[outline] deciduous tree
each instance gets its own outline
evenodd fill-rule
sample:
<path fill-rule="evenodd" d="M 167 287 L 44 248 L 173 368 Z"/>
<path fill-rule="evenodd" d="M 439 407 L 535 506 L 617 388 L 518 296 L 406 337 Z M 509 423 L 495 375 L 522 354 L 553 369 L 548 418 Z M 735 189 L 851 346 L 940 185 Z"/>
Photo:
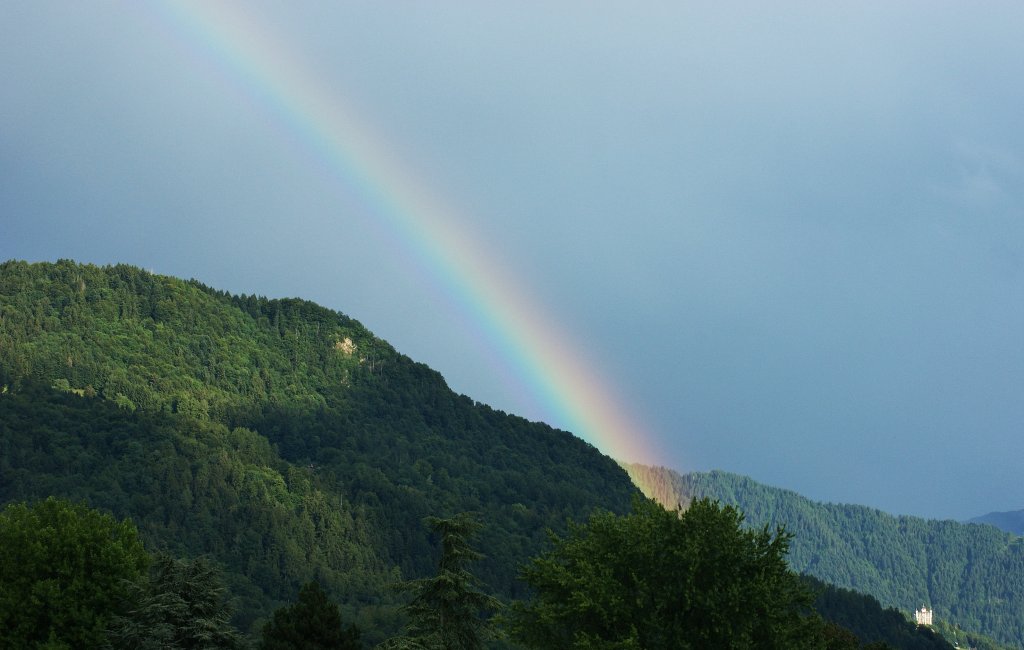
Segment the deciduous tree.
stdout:
<path fill-rule="evenodd" d="M 131 584 L 141 576 L 149 560 L 131 520 L 119 522 L 112 516 L 79 504 L 51 497 L 31 505 L 24 503 L 9 504 L 0 514 L 0 648 L 25 648 L 46 642 L 51 647 L 91 648 L 103 645 L 108 622 L 118 610 Z"/>
<path fill-rule="evenodd" d="M 739 649 L 777 649 L 822 648 L 824 644 L 820 620 L 809 613 L 810 595 L 784 562 L 790 536 L 783 531 L 744 530 L 740 511 L 708 500 L 695 500 L 685 512 L 665 510 L 654 502 L 637 498 L 630 515 L 594 514 L 586 524 L 573 525 L 565 538 L 552 537 L 552 548 L 531 561 L 521 575 L 536 592 L 532 600 L 517 604 L 510 619 L 513 637 L 533 648 L 682 650 L 704 648 Z"/>

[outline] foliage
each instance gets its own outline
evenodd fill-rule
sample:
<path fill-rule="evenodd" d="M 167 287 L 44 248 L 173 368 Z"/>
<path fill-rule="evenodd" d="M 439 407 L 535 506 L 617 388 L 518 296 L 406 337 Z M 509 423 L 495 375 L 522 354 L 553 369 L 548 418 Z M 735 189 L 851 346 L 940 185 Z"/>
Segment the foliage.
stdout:
<path fill-rule="evenodd" d="M 128 520 L 117 522 L 112 515 L 54 497 L 30 505 L 23 503 L 8 504 L 0 515 L 0 647 L 19 648 L 45 644 L 49 647 L 97 647 L 102 644 L 107 621 L 117 612 L 131 582 L 140 576 L 148 560 L 134 525 Z"/>
<path fill-rule="evenodd" d="M 857 636 L 851 631 L 833 622 L 827 621 L 824 629 L 825 645 L 825 650 L 860 650 L 861 644 Z"/>
<path fill-rule="evenodd" d="M 932 627 L 936 634 L 952 643 L 954 648 L 978 650 L 1013 650 L 1020 647 L 1000 643 L 984 635 L 965 631 L 956 626 L 941 620 L 937 620 Z"/>
<path fill-rule="evenodd" d="M 489 551 L 473 571 L 490 591 L 510 599 L 526 592 L 516 578 L 516 567 L 541 548 L 546 528 L 562 531 L 568 518 L 584 518 L 597 506 L 624 513 L 635 490 L 622 470 L 592 446 L 566 432 L 497 411 L 451 391 L 438 373 L 405 357 L 349 317 L 302 300 L 229 295 L 194 282 L 161 276 L 123 265 L 101 267 L 62 260 L 54 264 L 0 263 L 0 502 L 56 495 L 84 499 L 135 521 L 147 545 L 183 557 L 208 555 L 225 568 L 225 580 L 239 603 L 235 624 L 250 631 L 313 578 L 338 600 L 344 618 L 358 623 L 371 644 L 400 629 L 394 596 L 385 586 L 401 578 L 429 575 L 433 570 L 433 541 L 419 522 L 432 512 L 477 511 L 485 525 L 478 540 Z"/>
<path fill-rule="evenodd" d="M 634 465 L 626 466 L 638 485 L 668 503 L 688 503 L 692 498 L 706 497 L 739 507 L 746 515 L 751 526 L 783 526 L 796 535 L 787 558 L 795 571 L 812 575 L 828 583 L 874 596 L 882 605 L 910 613 L 926 602 L 941 619 L 952 621 L 965 630 L 982 633 L 1014 646 L 1024 646 L 1024 622 L 1019 613 L 1024 610 L 1024 539 L 987 526 L 892 515 L 863 506 L 816 503 L 789 491 L 761 485 L 748 478 L 722 472 L 680 474 L 664 469 Z"/>
<path fill-rule="evenodd" d="M 362 647 L 359 630 L 353 623 L 343 627 L 340 611 L 337 604 L 331 601 L 316 580 L 302 586 L 296 603 L 277 609 L 271 620 L 263 626 L 259 650 L 357 650 Z"/>
<path fill-rule="evenodd" d="M 380 602 L 395 574 L 375 551 L 379 538 L 363 515 L 307 468 L 292 467 L 280 460 L 266 440 L 245 428 L 228 429 L 223 424 L 192 422 L 173 414 L 130 413 L 103 401 L 27 386 L 0 399 L 0 494 L 9 499 L 30 499 L 47 494 L 59 494 L 96 503 L 135 520 L 148 548 L 161 549 L 181 558 L 209 555 L 226 568 L 225 579 L 242 610 L 234 622 L 245 630 L 262 615 L 270 616 L 273 600 L 289 599 L 301 585 L 317 576 L 354 606 L 364 602 Z"/>
<path fill-rule="evenodd" d="M 623 471 L 590 445 L 564 432 L 497 411 L 449 390 L 440 374 L 403 356 L 351 318 L 303 300 L 239 296 L 124 265 L 99 267 L 62 260 L 54 264 L 0 263 L 0 502 L 33 501 L 51 495 L 80 500 L 134 521 L 146 546 L 182 557 L 208 556 L 224 569 L 224 578 L 238 611 L 233 623 L 250 632 L 314 578 L 338 601 L 343 619 L 358 622 L 365 641 L 373 645 L 401 628 L 395 596 L 385 586 L 404 576 L 427 576 L 435 570 L 431 536 L 419 523 L 430 512 L 480 512 L 479 544 L 488 550 L 473 572 L 490 591 L 506 599 L 526 596 L 528 587 L 516 580 L 516 567 L 543 548 L 545 528 L 564 534 L 567 519 L 585 520 L 595 507 L 626 513 L 634 490 Z M 937 567 L 935 588 L 954 595 L 960 587 L 986 605 L 949 605 L 978 616 L 977 624 L 1019 629 L 1020 594 L 1014 544 L 978 543 L 968 534 L 943 543 L 944 553 L 921 562 Z M 879 585 L 853 550 L 829 560 L 873 589 Z M 979 577 L 944 569 L 966 556 L 969 548 Z M 767 512 L 786 505 L 770 500 L 751 517 L 760 526 Z M 802 554 L 805 529 L 787 525 L 799 534 L 790 557 Z M 919 581 L 902 578 L 918 601 Z M 891 540 L 867 535 L 872 549 Z M 832 547 L 850 543 L 836 534 Z M 944 541 L 945 529 L 928 533 Z"/>
<path fill-rule="evenodd" d="M 130 605 L 125 614 L 117 616 L 112 620 L 108 637 L 113 647 L 118 648 L 143 650 L 204 648 L 210 650 L 221 649 L 230 650 L 246 646 L 243 637 L 230 624 L 230 610 L 226 600 L 225 590 L 214 567 L 206 559 L 180 560 L 161 553 L 155 559 L 147 581 L 134 586 L 130 595 Z"/>
<path fill-rule="evenodd" d="M 742 529 L 742 516 L 736 509 L 705 500 L 694 501 L 686 512 L 664 510 L 654 502 L 637 498 L 629 516 L 595 513 L 586 524 L 572 526 L 567 537 L 552 536 L 552 548 L 532 560 L 523 570 L 523 577 L 537 592 L 531 601 L 517 605 L 512 616 L 512 636 L 533 648 L 672 649 L 701 648 L 818 648 L 824 643 L 818 618 L 809 615 L 810 594 L 784 564 L 790 536 L 783 531 Z"/>
<path fill-rule="evenodd" d="M 1006 532 L 1012 533 L 1018 535 L 1024 535 L 1024 510 L 1016 510 L 1018 511 L 1000 512 L 991 512 L 985 515 L 979 516 L 971 519 L 968 523 L 988 524 Z"/>
<path fill-rule="evenodd" d="M 460 513 L 448 519 L 426 517 L 425 524 L 441 539 L 441 553 L 437 573 L 433 576 L 403 583 L 401 589 L 412 593 L 412 600 L 402 608 L 409 618 L 404 634 L 383 644 L 382 648 L 397 649 L 450 650 L 478 650 L 492 633 L 490 623 L 480 617 L 500 606 L 499 601 L 481 591 L 479 581 L 465 566 L 484 557 L 470 546 L 469 541 L 480 528 L 480 523 L 468 513 Z"/>
<path fill-rule="evenodd" d="M 904 614 L 892 608 L 884 609 L 878 601 L 871 596 L 832 586 L 805 575 L 802 580 L 817 594 L 814 605 L 816 611 L 835 628 L 845 630 L 858 642 L 852 648 L 860 648 L 862 643 L 903 650 L 954 650 L 952 646 L 940 635 L 935 634 L 931 629 L 919 626 L 909 621 Z M 846 647 L 839 644 L 833 636 L 836 647 Z"/>

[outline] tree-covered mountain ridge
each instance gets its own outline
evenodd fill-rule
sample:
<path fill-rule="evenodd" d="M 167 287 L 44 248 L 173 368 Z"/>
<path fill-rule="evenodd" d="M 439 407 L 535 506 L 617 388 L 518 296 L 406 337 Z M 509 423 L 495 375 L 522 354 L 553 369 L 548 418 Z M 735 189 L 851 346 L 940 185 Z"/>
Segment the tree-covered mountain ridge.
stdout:
<path fill-rule="evenodd" d="M 992 512 L 970 519 L 968 523 L 986 524 L 994 526 L 998 529 L 1018 535 L 1024 535 L 1024 510 L 1018 510 L 1014 511 Z"/>
<path fill-rule="evenodd" d="M 0 504 L 55 496 L 78 500 L 136 522 L 147 546 L 187 557 L 209 555 L 222 565 L 239 605 L 239 626 L 250 628 L 316 578 L 363 628 L 384 634 L 397 628 L 392 582 L 428 574 L 434 567 L 435 546 L 421 523 L 424 517 L 476 511 L 484 524 L 480 540 L 487 553 L 477 570 L 487 587 L 503 598 L 517 597 L 526 588 L 516 578 L 518 567 L 543 546 L 547 529 L 564 530 L 568 519 L 583 520 L 596 508 L 625 513 L 636 490 L 623 469 L 590 444 L 565 432 L 496 410 L 450 390 L 439 373 L 402 355 L 351 317 L 304 300 L 239 296 L 126 265 L 98 266 L 63 260 L 53 263 L 0 263 Z"/>
<path fill-rule="evenodd" d="M 749 526 L 783 526 L 794 535 L 788 558 L 792 569 L 818 578 L 830 584 L 872 595 L 885 605 L 909 613 L 924 605 L 930 607 L 938 618 L 1024 648 L 1024 539 L 989 526 L 892 515 L 870 507 L 815 502 L 789 490 L 766 486 L 747 477 L 720 471 L 681 474 L 668 469 L 631 464 L 623 465 L 647 495 L 668 506 L 685 505 L 695 498 L 707 497 L 741 508 Z"/>
<path fill-rule="evenodd" d="M 55 264 L 4 263 L 0 269 L 0 289 L 4 298 L 0 327 L 7 343 L 0 351 L 0 359 L 15 379 L 31 378 L 56 382 L 75 390 L 99 394 L 130 409 L 163 410 L 222 420 L 264 403 L 297 406 L 322 404 L 361 377 L 381 372 L 385 364 L 408 361 L 354 320 L 301 299 L 270 300 L 253 296 L 235 296 L 211 289 L 195 280 L 184 281 L 124 265 L 98 267 L 61 260 Z"/>
<path fill-rule="evenodd" d="M 276 607 L 292 600 L 302 585 L 315 580 L 341 605 L 344 618 L 358 623 L 368 644 L 380 641 L 402 626 L 394 583 L 433 572 L 437 548 L 422 524 L 424 517 L 474 511 L 483 525 L 478 542 L 486 557 L 474 568 L 486 589 L 506 601 L 528 593 L 516 573 L 549 542 L 548 530 L 563 534 L 568 520 L 585 521 L 595 510 L 626 513 L 637 490 L 623 469 L 591 445 L 566 432 L 495 410 L 450 390 L 439 373 L 402 355 L 351 317 L 304 300 L 232 295 L 197 282 L 158 275 L 127 265 L 98 266 L 63 260 L 53 263 L 0 263 L 0 504 L 61 496 L 134 521 L 147 548 L 181 557 L 207 556 L 223 569 L 242 630 L 255 631 Z M 840 608 L 877 627 L 878 613 L 855 602 Z M 920 638 L 894 647 L 917 648 Z"/>

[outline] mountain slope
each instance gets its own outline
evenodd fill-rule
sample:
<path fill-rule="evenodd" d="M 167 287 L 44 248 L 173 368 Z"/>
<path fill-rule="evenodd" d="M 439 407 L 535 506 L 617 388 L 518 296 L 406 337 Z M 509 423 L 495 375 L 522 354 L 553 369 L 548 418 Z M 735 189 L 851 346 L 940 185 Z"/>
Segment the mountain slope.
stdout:
<path fill-rule="evenodd" d="M 548 528 L 564 533 L 566 519 L 585 520 L 594 507 L 624 513 L 636 491 L 623 469 L 588 444 L 564 432 L 497 411 L 451 392 L 438 373 L 403 356 L 352 319 L 309 302 L 229 295 L 196 282 L 158 276 L 127 266 L 99 267 L 64 261 L 53 264 L 0 263 L 0 503 L 55 495 L 83 501 L 135 521 L 149 548 L 184 556 L 210 555 L 221 565 L 239 611 L 236 623 L 251 631 L 277 606 L 293 599 L 300 584 L 315 577 L 342 606 L 345 619 L 359 622 L 369 643 L 380 641 L 399 625 L 392 582 L 433 572 L 437 549 L 420 522 L 423 516 L 478 511 L 486 526 L 476 544 L 488 557 L 474 569 L 491 590 L 506 598 L 521 596 L 523 587 L 515 578 L 519 565 L 543 546 Z M 929 647 L 912 637 L 898 647 Z"/>
<path fill-rule="evenodd" d="M 852 632 L 862 644 L 887 643 L 888 647 L 918 650 L 932 649 L 953 650 L 953 646 L 947 640 L 936 634 L 929 628 L 912 623 L 896 609 L 884 609 L 875 598 L 850 590 L 835 587 L 808 576 L 803 576 L 804 581 L 817 596 L 814 605 L 817 612 L 826 620 Z"/>
<path fill-rule="evenodd" d="M 1016 510 L 1018 511 L 998 512 L 993 512 L 977 517 L 970 519 L 968 523 L 985 524 L 991 525 L 1004 531 L 1017 535 L 1024 535 L 1024 510 Z"/>
<path fill-rule="evenodd" d="M 750 526 L 783 526 L 794 535 L 789 557 L 792 568 L 838 586 L 872 595 L 884 605 L 910 612 L 924 604 L 930 606 L 938 617 L 1006 642 L 1024 646 L 1024 622 L 1020 614 L 1024 609 L 1024 540 L 989 527 L 903 516 L 897 517 L 863 506 L 816 503 L 793 492 L 761 485 L 746 477 L 720 472 L 679 474 L 666 469 L 631 465 L 626 467 L 636 483 L 664 503 L 686 505 L 692 498 L 709 497 L 741 508 Z"/>
<path fill-rule="evenodd" d="M 149 550 L 166 550 L 177 556 L 213 555 L 227 570 L 227 582 L 243 613 L 238 622 L 245 626 L 267 611 L 268 603 L 290 600 L 301 583 L 316 578 L 348 605 L 346 612 L 352 618 L 397 576 L 378 552 L 380 533 L 359 509 L 347 504 L 312 472 L 283 463 L 263 437 L 249 430 L 189 420 L 174 415 L 133 413 L 98 398 L 86 398 L 33 385 L 0 396 L 0 493 L 5 501 L 31 501 L 49 494 L 82 501 L 136 521 Z"/>
<path fill-rule="evenodd" d="M 382 585 L 395 579 L 422 576 L 434 570 L 436 548 L 420 521 L 424 516 L 476 510 L 486 525 L 478 544 L 487 556 L 476 571 L 496 593 L 512 598 L 524 589 L 515 578 L 518 565 L 540 548 L 547 528 L 563 531 L 567 518 L 584 519 L 595 506 L 624 513 L 635 490 L 623 469 L 592 446 L 562 431 L 500 412 L 451 391 L 438 373 L 398 353 L 352 318 L 305 301 L 229 295 L 196 282 L 155 275 L 126 265 L 102 267 L 61 261 L 54 264 L 0 263 L 0 405 L 0 502 L 56 495 L 78 498 L 136 520 L 149 545 L 212 555 L 230 570 L 232 584 L 243 589 L 242 619 L 251 623 L 296 590 L 309 574 L 333 576 L 332 593 L 370 617 L 388 617 L 373 604 L 390 600 Z"/>

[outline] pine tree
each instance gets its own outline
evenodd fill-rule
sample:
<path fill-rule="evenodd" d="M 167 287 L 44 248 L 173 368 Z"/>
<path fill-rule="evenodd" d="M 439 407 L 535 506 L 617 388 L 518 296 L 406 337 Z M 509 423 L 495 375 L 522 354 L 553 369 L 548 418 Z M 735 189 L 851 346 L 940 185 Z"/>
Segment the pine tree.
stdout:
<path fill-rule="evenodd" d="M 359 629 L 353 624 L 343 626 L 338 605 L 330 600 L 317 582 L 313 581 L 304 585 L 301 589 L 296 603 L 280 608 L 274 612 L 272 619 L 262 628 L 262 637 L 259 650 L 357 650 L 361 647 Z"/>
<path fill-rule="evenodd" d="M 441 537 L 441 556 L 436 576 L 405 582 L 400 588 L 413 594 L 411 601 L 402 608 L 409 619 L 404 635 L 387 641 L 378 647 L 388 650 L 477 650 L 483 647 L 484 640 L 491 635 L 491 624 L 480 616 L 500 608 L 500 602 L 480 590 L 479 580 L 467 570 L 466 565 L 484 557 L 469 545 L 469 540 L 482 525 L 468 513 L 461 513 L 447 519 L 428 517 L 423 520 L 433 532 Z"/>
<path fill-rule="evenodd" d="M 185 648 L 232 649 L 246 647 L 244 639 L 230 623 L 231 612 L 225 599 L 226 592 L 213 565 L 205 559 L 181 560 L 162 554 L 156 557 L 147 583 L 137 586 L 132 599 L 135 604 L 127 614 L 113 619 L 108 638 L 113 647 L 144 650 Z"/>

